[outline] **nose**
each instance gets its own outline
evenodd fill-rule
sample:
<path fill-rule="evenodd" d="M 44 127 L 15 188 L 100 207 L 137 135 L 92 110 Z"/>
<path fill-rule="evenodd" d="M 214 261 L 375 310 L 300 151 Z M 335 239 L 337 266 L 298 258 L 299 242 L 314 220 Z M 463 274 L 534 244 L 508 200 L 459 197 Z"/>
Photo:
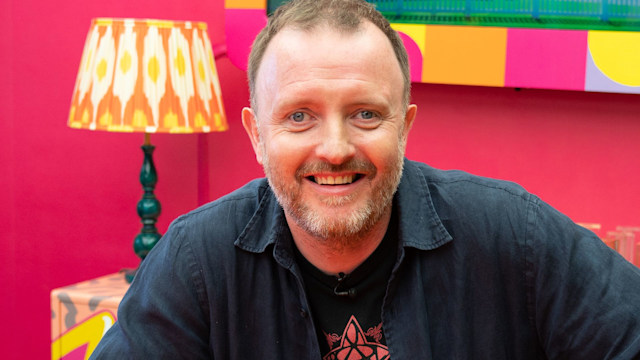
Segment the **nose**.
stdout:
<path fill-rule="evenodd" d="M 341 164 L 350 159 L 355 155 L 356 150 L 353 144 L 353 139 L 345 119 L 339 116 L 334 116 L 324 120 L 318 146 L 316 148 L 316 154 L 319 158 L 336 165 Z"/>

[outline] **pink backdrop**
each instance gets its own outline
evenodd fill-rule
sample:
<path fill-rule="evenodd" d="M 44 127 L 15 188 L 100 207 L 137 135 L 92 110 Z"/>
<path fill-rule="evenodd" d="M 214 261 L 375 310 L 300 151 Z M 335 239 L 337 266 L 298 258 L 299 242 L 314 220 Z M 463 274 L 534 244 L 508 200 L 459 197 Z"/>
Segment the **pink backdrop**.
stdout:
<path fill-rule="evenodd" d="M 50 324 L 49 293 L 51 289 L 136 266 L 138 262 L 130 246 L 140 227 L 135 208 L 141 193 L 138 176 L 142 158 L 142 134 L 121 134 L 73 130 L 66 127 L 70 99 L 85 38 L 92 17 L 139 17 L 206 21 L 209 25 L 209 34 L 214 44 L 224 42 L 223 1 L 114 0 L 107 2 L 71 0 L 62 1 L 8 0 L 0 4 L 0 181 L 0 320 L 0 357 L 8 359 L 44 359 L 50 357 Z M 612 94 L 415 84 L 413 94 L 420 111 L 408 144 L 408 157 L 443 168 L 459 168 L 483 175 L 517 181 L 576 220 L 602 223 L 605 230 L 621 225 L 640 225 L 640 161 L 640 102 L 637 95 Z M 164 232 L 172 219 L 204 202 L 227 193 L 261 173 L 239 120 L 240 109 L 249 102 L 245 74 L 223 57 L 217 61 L 231 131 L 206 135 L 155 135 L 151 140 L 157 147 L 155 158 L 160 178 L 156 193 L 164 208 L 157 227 Z"/>

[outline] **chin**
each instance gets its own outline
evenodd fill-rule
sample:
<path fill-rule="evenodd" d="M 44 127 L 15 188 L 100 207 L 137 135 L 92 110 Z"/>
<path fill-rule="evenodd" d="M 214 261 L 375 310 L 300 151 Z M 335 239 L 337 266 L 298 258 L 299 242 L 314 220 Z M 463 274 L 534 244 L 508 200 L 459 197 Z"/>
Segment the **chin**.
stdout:
<path fill-rule="evenodd" d="M 367 202 L 365 205 L 355 208 L 351 207 L 339 209 L 337 207 L 321 209 L 313 209 L 306 206 L 303 206 L 295 211 L 294 218 L 299 226 L 307 232 L 315 237 L 326 240 L 331 239 L 348 239 L 361 237 L 370 231 L 376 223 L 380 221 L 386 207 L 376 206 L 371 202 Z"/>

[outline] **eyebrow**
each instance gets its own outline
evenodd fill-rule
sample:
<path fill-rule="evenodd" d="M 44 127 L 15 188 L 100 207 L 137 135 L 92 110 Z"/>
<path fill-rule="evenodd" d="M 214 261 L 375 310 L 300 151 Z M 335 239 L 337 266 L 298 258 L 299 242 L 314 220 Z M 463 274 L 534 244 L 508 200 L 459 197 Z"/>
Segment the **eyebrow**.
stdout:
<path fill-rule="evenodd" d="M 302 89 L 298 91 L 286 91 L 280 101 L 278 97 L 274 98 L 274 108 L 284 108 L 304 107 L 310 105 L 318 105 L 324 102 L 323 96 L 318 94 L 320 89 Z M 372 92 L 364 95 L 360 89 L 354 88 L 354 89 L 346 93 L 347 100 L 342 101 L 348 106 L 354 106 L 359 104 L 364 105 L 370 104 L 379 107 L 385 107 L 392 103 L 391 99 L 380 91 Z M 293 96 L 288 94 L 293 93 Z"/>

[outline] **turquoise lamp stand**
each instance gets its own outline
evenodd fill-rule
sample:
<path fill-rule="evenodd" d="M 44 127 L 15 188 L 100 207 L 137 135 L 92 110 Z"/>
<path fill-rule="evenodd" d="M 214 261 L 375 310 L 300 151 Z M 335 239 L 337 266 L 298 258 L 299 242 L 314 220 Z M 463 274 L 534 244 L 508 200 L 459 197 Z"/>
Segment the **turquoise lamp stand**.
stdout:
<path fill-rule="evenodd" d="M 143 162 L 140 174 L 140 180 L 144 193 L 137 205 L 137 212 L 143 225 L 139 234 L 135 237 L 133 245 L 134 251 L 139 258 L 143 261 L 147 254 L 152 249 L 162 236 L 158 231 L 156 225 L 157 219 L 161 212 L 161 205 L 154 194 L 154 190 L 158 179 L 152 156 L 155 146 L 151 145 L 150 140 L 150 135 L 145 132 L 145 141 L 141 148 L 144 154 Z M 137 269 L 125 270 L 125 277 L 128 282 L 131 282 L 135 276 Z"/>

